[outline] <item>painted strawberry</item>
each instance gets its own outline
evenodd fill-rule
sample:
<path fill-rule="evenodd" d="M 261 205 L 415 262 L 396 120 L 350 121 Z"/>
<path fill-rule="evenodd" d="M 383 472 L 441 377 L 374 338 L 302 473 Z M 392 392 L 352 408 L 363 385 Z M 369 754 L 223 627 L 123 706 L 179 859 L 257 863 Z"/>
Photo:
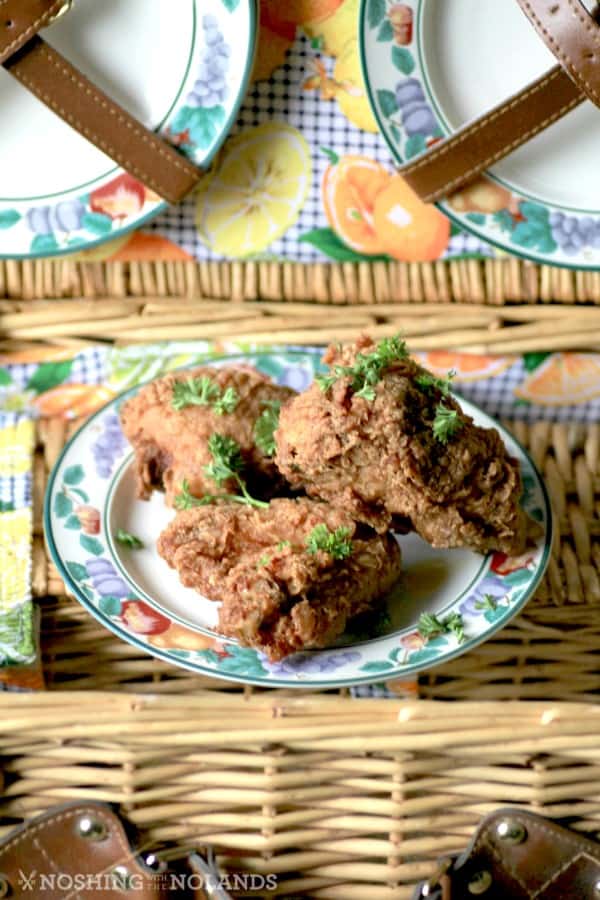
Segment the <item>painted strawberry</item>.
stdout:
<path fill-rule="evenodd" d="M 129 174 L 123 174 L 101 188 L 94 191 L 90 196 L 91 209 L 95 212 L 104 214 L 114 220 L 128 217 L 137 213 L 143 208 L 146 197 L 145 187 L 139 181 Z"/>
<path fill-rule="evenodd" d="M 402 47 L 411 44 L 413 37 L 413 23 L 414 15 L 412 9 L 405 4 L 395 4 L 388 12 L 388 17 L 393 29 L 395 42 Z"/>
<path fill-rule="evenodd" d="M 83 533 L 90 535 L 95 535 L 99 534 L 101 529 L 100 514 L 99 510 L 91 506 L 83 505 L 75 508 L 74 512 L 78 519 L 82 527 Z"/>
<path fill-rule="evenodd" d="M 136 599 L 137 600 L 127 600 L 122 603 L 121 616 L 123 623 L 129 627 L 134 633 L 146 635 L 156 635 L 164 632 L 171 627 L 171 621 L 144 602 Z"/>
<path fill-rule="evenodd" d="M 531 552 L 527 552 L 519 556 L 509 557 L 503 553 L 494 553 L 490 568 L 495 573 L 502 576 L 505 576 L 518 570 L 525 569 L 533 562 L 534 556 Z"/>

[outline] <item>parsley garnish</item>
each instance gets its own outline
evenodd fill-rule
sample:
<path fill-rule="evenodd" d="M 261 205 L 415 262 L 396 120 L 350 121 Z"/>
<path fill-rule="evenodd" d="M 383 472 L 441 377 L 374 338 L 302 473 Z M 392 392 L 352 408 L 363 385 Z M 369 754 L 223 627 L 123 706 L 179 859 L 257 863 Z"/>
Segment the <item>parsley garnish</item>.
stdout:
<path fill-rule="evenodd" d="M 176 381 L 173 385 L 172 407 L 178 412 L 190 406 L 212 406 L 215 412 L 220 415 L 233 412 L 237 405 L 239 398 L 233 387 L 229 387 L 222 393 L 218 385 L 213 382 L 208 376 L 202 376 L 198 378 L 189 378 L 184 381 Z"/>
<path fill-rule="evenodd" d="M 339 527 L 332 533 L 324 522 L 315 527 L 306 539 L 308 553 L 315 555 L 318 551 L 323 551 L 328 553 L 335 559 L 340 560 L 350 556 L 353 548 L 352 543 L 349 539 L 350 529 L 345 527 Z"/>
<path fill-rule="evenodd" d="M 463 424 L 459 417 L 458 411 L 449 408 L 441 402 L 437 407 L 435 417 L 433 424 L 433 432 L 435 439 L 444 444 L 448 443 L 449 439 L 459 432 L 462 428 Z"/>
<path fill-rule="evenodd" d="M 421 375 L 416 376 L 415 382 L 425 393 L 430 394 L 432 390 L 438 390 L 443 396 L 447 396 L 450 392 L 451 388 L 451 383 L 456 374 L 455 370 L 450 370 L 445 378 L 439 378 L 428 372 L 425 372 Z"/>
<path fill-rule="evenodd" d="M 346 377 L 351 378 L 351 387 L 355 395 L 370 401 L 375 400 L 375 386 L 380 380 L 384 371 L 396 361 L 404 359 L 408 356 L 405 342 L 397 337 L 383 339 L 377 345 L 374 351 L 369 354 L 358 353 L 352 366 L 335 365 L 329 375 L 317 376 L 316 381 L 324 392 L 330 390 L 338 379 Z"/>
<path fill-rule="evenodd" d="M 216 500 L 227 500 L 259 508 L 268 508 L 268 503 L 252 497 L 248 492 L 245 480 L 241 476 L 244 464 L 239 445 L 234 439 L 214 432 L 209 439 L 208 448 L 213 461 L 204 467 L 206 474 L 221 487 L 226 481 L 233 479 L 239 488 L 240 494 L 207 494 L 200 498 L 195 497 L 190 494 L 188 481 L 183 480 L 181 492 L 174 498 L 175 507 L 180 510 L 187 509 L 208 504 Z"/>
<path fill-rule="evenodd" d="M 235 410 L 239 399 L 235 390 L 230 385 L 221 396 L 214 402 L 213 407 L 214 411 L 219 415 L 230 414 Z"/>
<path fill-rule="evenodd" d="M 464 642 L 465 638 L 463 617 L 458 613 L 452 613 L 448 618 L 443 621 L 433 614 L 428 613 L 424 613 L 419 617 L 418 631 L 421 636 L 427 640 L 432 639 L 441 635 L 451 633 L 457 637 L 459 643 Z"/>
<path fill-rule="evenodd" d="M 270 558 L 269 554 L 263 554 L 259 559 L 257 564 L 257 568 L 266 567 L 269 563 L 271 560 L 271 556 Z"/>
<path fill-rule="evenodd" d="M 280 541 L 277 546 L 277 550 L 280 551 L 290 546 L 291 546 L 290 541 L 286 540 L 282 541 Z"/>
<path fill-rule="evenodd" d="M 144 546 L 143 542 L 139 538 L 123 529 L 119 528 L 115 536 L 117 542 L 134 550 L 142 549 Z"/>
<path fill-rule="evenodd" d="M 206 474 L 220 486 L 227 480 L 231 478 L 237 479 L 244 466 L 239 444 L 232 438 L 214 432 L 210 437 L 208 443 L 208 448 L 213 461 L 205 467 Z"/>
<path fill-rule="evenodd" d="M 174 497 L 174 505 L 177 510 L 187 510 L 195 507 L 207 505 L 216 498 L 211 495 L 206 495 L 201 498 L 197 498 L 190 493 L 189 481 L 185 478 L 182 483 L 180 492 Z"/>
<path fill-rule="evenodd" d="M 275 400 L 271 401 L 262 401 L 264 408 L 254 425 L 254 438 L 257 448 L 266 456 L 272 456 L 276 448 L 274 433 L 278 425 L 281 406 L 281 401 Z"/>

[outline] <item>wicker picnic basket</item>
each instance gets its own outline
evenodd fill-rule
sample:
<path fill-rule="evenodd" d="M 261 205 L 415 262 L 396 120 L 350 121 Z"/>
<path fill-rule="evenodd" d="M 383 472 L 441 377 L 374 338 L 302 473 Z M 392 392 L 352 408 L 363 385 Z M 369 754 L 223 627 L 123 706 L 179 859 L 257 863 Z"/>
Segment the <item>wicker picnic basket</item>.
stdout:
<path fill-rule="evenodd" d="M 481 815 L 499 806 L 516 803 L 548 816 L 567 817 L 575 828 L 600 833 L 600 616 L 600 425 L 508 422 L 546 476 L 558 525 L 553 557 L 537 596 L 517 619 L 478 649 L 421 677 L 417 685 L 390 684 L 398 699 L 252 689 L 203 678 L 152 659 L 108 633 L 68 596 L 44 549 L 41 514 L 46 477 L 75 423 L 50 418 L 39 423 L 34 478 L 33 588 L 42 610 L 42 650 L 48 691 L 1 696 L 0 765 L 5 774 L 0 835 L 24 819 L 65 800 L 98 799 L 119 804 L 123 812 L 169 859 L 197 846 L 213 845 L 225 870 L 277 874 L 279 895 L 345 899 L 410 898 L 415 882 L 431 874 L 441 853 L 462 849 Z M 85 264 L 68 261 L 0 264 L 0 339 L 3 351 L 49 346 L 79 348 L 100 340 L 126 342 L 185 337 L 229 338 L 315 344 L 368 331 L 381 335 L 402 329 L 416 349 L 448 348 L 501 353 L 557 349 L 600 349 L 600 274 L 544 269 L 512 260 L 423 265 L 311 266 L 267 264 Z"/>

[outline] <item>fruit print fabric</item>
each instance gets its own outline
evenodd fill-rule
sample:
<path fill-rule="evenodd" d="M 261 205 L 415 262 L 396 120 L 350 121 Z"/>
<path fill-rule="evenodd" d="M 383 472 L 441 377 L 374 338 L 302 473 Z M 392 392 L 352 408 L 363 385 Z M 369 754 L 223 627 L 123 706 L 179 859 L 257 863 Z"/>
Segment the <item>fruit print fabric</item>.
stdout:
<path fill-rule="evenodd" d="M 259 46 L 252 84 L 232 136 L 196 195 L 159 217 L 134 238 L 105 245 L 80 255 L 87 260 L 224 259 L 242 258 L 305 261 L 345 261 L 390 258 L 406 259 L 459 258 L 469 255 L 490 255 L 494 252 L 471 235 L 456 232 L 434 212 L 421 211 L 415 221 L 415 238 L 410 238 L 410 224 L 397 235 L 393 224 L 404 218 L 396 196 L 408 194 L 398 175 L 390 192 L 393 203 L 381 213 L 387 238 L 380 250 L 373 251 L 381 242 L 346 241 L 353 229 L 332 227 L 325 178 L 333 159 L 361 158 L 376 171 L 381 166 L 391 175 L 393 170 L 389 151 L 371 113 L 361 71 L 357 40 L 359 0 L 296 0 L 284 3 L 277 0 L 261 0 Z M 261 173 L 251 167 L 240 178 L 239 191 L 231 179 L 231 167 L 238 168 L 239 144 L 259 142 L 266 126 L 281 135 L 273 174 L 267 165 Z M 188 111 L 177 124 L 176 140 L 184 141 L 197 116 L 204 114 L 202 104 L 212 83 L 208 59 Z M 409 128 L 422 128 L 427 112 L 422 99 L 405 90 L 400 99 Z M 411 25 L 393 3 L 388 23 L 400 52 Z M 264 184 L 273 185 L 280 202 L 273 211 L 264 205 Z M 247 229 L 234 217 L 252 209 Z M 292 179 L 286 181 L 278 174 L 288 166 L 295 170 Z M 434 220 L 434 237 L 424 236 L 430 215 Z M 341 217 L 352 215 L 352 203 L 343 212 L 339 198 L 336 205 Z M 304 144 L 302 172 L 298 172 L 298 145 Z M 365 188 L 375 197 L 378 176 L 374 173 L 372 185 Z M 238 225 L 229 237 L 227 224 L 233 217 Z M 128 202 L 148 203 L 147 197 L 130 197 Z M 106 217 L 106 202 L 96 215 Z M 111 224 L 99 217 L 98 226 Z"/>

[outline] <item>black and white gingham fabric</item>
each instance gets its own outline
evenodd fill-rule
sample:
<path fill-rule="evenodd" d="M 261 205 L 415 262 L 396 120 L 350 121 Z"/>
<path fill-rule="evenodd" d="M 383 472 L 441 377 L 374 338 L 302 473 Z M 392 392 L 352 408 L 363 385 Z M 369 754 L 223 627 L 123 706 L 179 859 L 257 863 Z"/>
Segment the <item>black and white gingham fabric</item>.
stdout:
<path fill-rule="evenodd" d="M 334 60 L 318 55 L 306 37 L 299 35 L 288 54 L 284 65 L 275 70 L 270 80 L 253 84 L 242 108 L 233 135 L 267 122 L 277 121 L 289 124 L 300 131 L 310 146 L 312 161 L 312 179 L 309 194 L 297 220 L 282 237 L 271 244 L 264 255 L 271 259 L 282 259 L 301 262 L 315 262 L 327 258 L 309 243 L 298 241 L 301 236 L 315 229 L 329 226 L 323 207 L 321 188 L 324 174 L 330 161 L 322 147 L 340 156 L 351 154 L 364 155 L 392 169 L 391 152 L 382 136 L 360 130 L 344 116 L 335 100 L 323 100 L 318 90 L 305 91 L 302 86 L 314 75 L 313 62 L 318 58 L 332 75 Z M 178 206 L 169 209 L 147 227 L 165 236 L 198 260 L 212 260 L 220 258 L 202 243 L 195 226 L 196 200 L 192 197 Z M 472 235 L 460 233 L 452 236 L 445 256 L 453 258 L 468 256 L 490 256 L 495 250 Z"/>

